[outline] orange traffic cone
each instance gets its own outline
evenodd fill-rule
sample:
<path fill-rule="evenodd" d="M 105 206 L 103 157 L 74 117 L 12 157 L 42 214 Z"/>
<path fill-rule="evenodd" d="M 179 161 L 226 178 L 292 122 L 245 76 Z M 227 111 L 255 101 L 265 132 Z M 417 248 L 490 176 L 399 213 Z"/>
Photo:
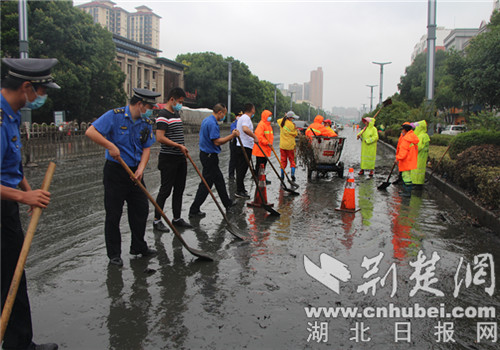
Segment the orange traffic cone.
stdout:
<path fill-rule="evenodd" d="M 355 196 L 354 173 L 354 168 L 349 168 L 348 178 L 347 179 L 340 208 L 336 208 L 335 210 L 349 212 L 353 213 L 360 210 L 355 208 Z"/>
<path fill-rule="evenodd" d="M 260 167 L 258 175 L 259 179 L 258 184 L 259 189 L 262 194 L 263 198 L 262 199 L 259 193 L 259 190 L 256 188 L 254 196 L 254 200 L 251 202 L 247 203 L 248 206 L 259 207 L 263 204 L 271 206 L 273 206 L 274 205 L 267 202 L 266 180 L 264 164 L 260 164 Z"/>

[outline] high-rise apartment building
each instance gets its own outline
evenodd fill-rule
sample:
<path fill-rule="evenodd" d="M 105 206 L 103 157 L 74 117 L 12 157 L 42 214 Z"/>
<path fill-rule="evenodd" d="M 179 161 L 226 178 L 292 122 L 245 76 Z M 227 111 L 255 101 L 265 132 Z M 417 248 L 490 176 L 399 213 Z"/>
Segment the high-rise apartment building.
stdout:
<path fill-rule="evenodd" d="M 311 71 L 310 77 L 309 90 L 309 98 L 312 104 L 317 107 L 321 108 L 323 107 L 322 103 L 323 99 L 323 72 L 321 67 L 318 67 L 317 70 Z"/>
<path fill-rule="evenodd" d="M 76 6 L 89 14 L 93 17 L 95 23 L 99 23 L 113 33 L 142 44 L 158 49 L 159 47 L 160 19 L 161 17 L 153 13 L 151 9 L 144 5 L 136 7 L 136 13 L 131 13 L 117 6 L 114 2 L 106 0 L 98 0 Z"/>
<path fill-rule="evenodd" d="M 294 93 L 292 95 L 292 101 L 296 102 L 299 100 L 303 100 L 303 86 L 302 84 L 294 83 L 293 84 L 289 84 L 288 88 L 288 92 L 290 93 Z"/>

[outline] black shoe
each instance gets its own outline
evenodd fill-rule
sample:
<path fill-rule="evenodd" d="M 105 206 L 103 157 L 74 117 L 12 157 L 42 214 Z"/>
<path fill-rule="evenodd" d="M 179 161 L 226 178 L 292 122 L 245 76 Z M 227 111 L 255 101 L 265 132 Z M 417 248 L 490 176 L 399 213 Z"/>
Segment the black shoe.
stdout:
<path fill-rule="evenodd" d="M 296 177 L 293 175 L 292 174 L 291 179 L 294 183 L 296 181 Z"/>
<path fill-rule="evenodd" d="M 272 184 L 271 183 L 271 181 L 270 180 L 266 180 L 266 185 Z"/>
<path fill-rule="evenodd" d="M 187 228 L 191 228 L 194 227 L 190 224 L 186 222 L 181 218 L 177 219 L 175 219 L 172 221 L 173 225 L 177 227 Z"/>
<path fill-rule="evenodd" d="M 238 198 L 249 199 L 250 197 L 246 191 L 244 192 L 237 192 L 233 195 Z"/>
<path fill-rule="evenodd" d="M 27 350 L 56 350 L 58 349 L 58 345 L 54 343 L 39 344 L 39 345 L 36 344 L 32 342 L 26 349 Z"/>
<path fill-rule="evenodd" d="M 202 218 L 206 216 L 206 213 L 201 211 L 197 211 L 199 212 L 189 212 L 188 217 L 190 218 L 197 217 Z"/>
<path fill-rule="evenodd" d="M 114 257 L 109 260 L 109 263 L 115 265 L 119 266 L 123 266 L 123 262 L 121 258 L 119 257 Z"/>
<path fill-rule="evenodd" d="M 158 231 L 159 232 L 170 232 L 170 229 L 161 221 L 157 222 L 159 223 L 154 223 L 153 221 L 153 226 L 154 230 Z"/>
<path fill-rule="evenodd" d="M 130 254 L 135 255 L 142 255 L 142 257 L 145 257 L 155 255 L 157 254 L 157 251 L 153 249 L 149 248 L 147 248 L 147 250 L 143 252 L 139 252 L 132 248 L 130 250 Z"/>

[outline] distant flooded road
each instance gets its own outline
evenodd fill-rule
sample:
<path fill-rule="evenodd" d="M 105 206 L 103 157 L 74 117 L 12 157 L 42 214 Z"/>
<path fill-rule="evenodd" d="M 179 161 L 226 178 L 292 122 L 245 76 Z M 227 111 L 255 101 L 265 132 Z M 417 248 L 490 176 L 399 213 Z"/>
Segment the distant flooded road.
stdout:
<path fill-rule="evenodd" d="M 129 256 L 130 234 L 125 210 L 122 219 L 122 268 L 108 264 L 104 240 L 104 215 L 102 175 L 105 153 L 58 161 L 51 188 L 52 202 L 40 219 L 27 264 L 28 288 L 32 307 L 34 342 L 57 342 L 62 349 L 323 349 L 497 349 L 492 337 L 498 333 L 498 314 L 482 314 L 489 310 L 500 312 L 500 300 L 495 278 L 499 276 L 500 239 L 487 229 L 470 225 L 459 207 L 433 187 L 414 192 L 411 198 L 400 197 L 398 186 L 392 185 L 384 192 L 376 188 L 385 181 L 395 155 L 379 144 L 375 178 L 355 175 L 357 206 L 361 210 L 354 214 L 338 212 L 346 181 L 334 174 L 308 182 L 306 168 L 297 167 L 298 196 L 293 197 L 280 190 L 278 180 L 268 165 L 267 178 L 273 182 L 267 188 L 267 198 L 282 215 L 272 218 L 262 209 L 250 208 L 239 198 L 236 207 L 228 216 L 233 224 L 250 237 L 247 241 L 237 241 L 225 228 L 225 222 L 210 196 L 201 208 L 208 216 L 190 221 L 196 228 L 180 232 L 191 247 L 215 254 L 215 262 L 199 261 L 180 245 L 172 233 L 158 234 L 152 230 L 153 208 L 151 204 L 146 240 L 159 254 L 148 259 Z M 360 144 L 352 130 L 346 129 L 339 135 L 347 138 L 341 161 L 359 171 Z M 155 198 L 160 184 L 160 174 L 156 167 L 159 147 L 155 144 L 145 176 L 146 186 Z M 188 220 L 188 211 L 200 180 L 189 163 L 182 218 Z M 40 162 L 38 167 L 24 168 L 33 188 L 40 186 L 47 166 L 47 162 Z M 187 147 L 198 164 L 198 135 L 186 135 Z M 220 156 L 221 167 L 226 177 L 229 152 L 226 144 Z M 22 205 L 23 228 L 28 226 L 27 208 Z M 247 174 L 247 190 L 253 195 L 255 187 Z M 172 216 L 170 197 L 165 206 L 166 216 Z M 225 178 L 232 197 L 236 185 Z"/>

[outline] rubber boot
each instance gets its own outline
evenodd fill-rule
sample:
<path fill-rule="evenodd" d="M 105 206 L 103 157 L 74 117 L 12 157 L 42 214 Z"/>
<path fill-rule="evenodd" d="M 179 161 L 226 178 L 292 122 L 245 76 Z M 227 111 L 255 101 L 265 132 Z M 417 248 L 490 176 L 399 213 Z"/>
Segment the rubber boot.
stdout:
<path fill-rule="evenodd" d="M 411 194 L 413 186 L 412 184 L 407 184 L 403 182 L 403 193 L 402 191 L 401 196 L 406 197 L 411 197 Z"/>
<path fill-rule="evenodd" d="M 284 181 L 284 175 L 285 177 L 284 172 L 284 171 L 285 170 L 281 169 L 281 176 L 280 176 L 282 181 L 283 179 Z"/>
<path fill-rule="evenodd" d="M 296 182 L 294 181 L 296 181 L 295 174 L 295 169 L 293 166 L 291 169 L 291 177 L 292 181 Z"/>

